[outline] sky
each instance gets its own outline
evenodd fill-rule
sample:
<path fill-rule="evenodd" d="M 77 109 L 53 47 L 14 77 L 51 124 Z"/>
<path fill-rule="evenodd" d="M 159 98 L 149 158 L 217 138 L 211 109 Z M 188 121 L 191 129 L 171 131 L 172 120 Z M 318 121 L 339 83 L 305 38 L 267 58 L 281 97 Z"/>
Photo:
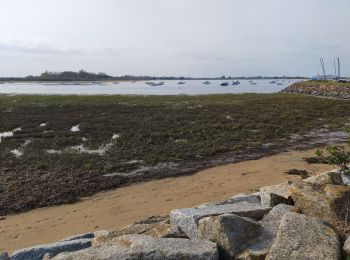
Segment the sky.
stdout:
<path fill-rule="evenodd" d="M 15 76 L 38 75 L 45 71 L 86 70 L 92 72 L 104 72 L 114 76 L 129 75 L 180 76 L 190 75 L 194 77 L 209 76 L 295 75 L 312 76 L 321 73 L 319 58 L 324 57 L 327 73 L 334 72 L 333 59 L 340 56 L 342 76 L 350 76 L 350 0 L 344 0 L 203 0 L 0 0 L 0 76 Z"/>

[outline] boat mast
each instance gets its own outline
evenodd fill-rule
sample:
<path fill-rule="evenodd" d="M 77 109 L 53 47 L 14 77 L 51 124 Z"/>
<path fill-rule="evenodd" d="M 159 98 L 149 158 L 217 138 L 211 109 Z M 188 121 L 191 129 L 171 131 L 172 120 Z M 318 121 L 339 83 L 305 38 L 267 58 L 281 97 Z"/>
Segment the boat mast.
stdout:
<path fill-rule="evenodd" d="M 320 61 L 323 73 L 324 77 L 324 80 L 326 80 L 326 75 L 324 62 L 323 58 L 320 58 Z"/>

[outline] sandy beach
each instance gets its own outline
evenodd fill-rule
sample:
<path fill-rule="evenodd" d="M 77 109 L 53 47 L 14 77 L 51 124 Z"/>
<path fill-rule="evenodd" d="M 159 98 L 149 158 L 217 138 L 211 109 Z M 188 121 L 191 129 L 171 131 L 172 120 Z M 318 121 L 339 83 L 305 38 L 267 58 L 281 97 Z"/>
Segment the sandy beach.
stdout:
<path fill-rule="evenodd" d="M 251 193 L 257 191 L 260 187 L 279 183 L 288 179 L 295 180 L 301 177 L 288 175 L 284 172 L 293 168 L 307 170 L 313 174 L 318 173 L 335 168 L 328 165 L 308 165 L 302 158 L 314 155 L 314 150 L 307 151 L 292 151 L 256 160 L 220 166 L 204 170 L 190 176 L 171 178 L 141 183 L 111 191 L 101 193 L 85 199 L 78 203 L 40 209 L 21 214 L 0 217 L 0 250 L 11 252 L 17 249 L 40 244 L 54 242 L 68 236 L 85 232 L 104 229 L 116 229 L 132 223 L 136 221 L 156 215 L 165 215 L 175 208 L 189 207 L 206 202 L 224 199 L 239 193 Z"/>

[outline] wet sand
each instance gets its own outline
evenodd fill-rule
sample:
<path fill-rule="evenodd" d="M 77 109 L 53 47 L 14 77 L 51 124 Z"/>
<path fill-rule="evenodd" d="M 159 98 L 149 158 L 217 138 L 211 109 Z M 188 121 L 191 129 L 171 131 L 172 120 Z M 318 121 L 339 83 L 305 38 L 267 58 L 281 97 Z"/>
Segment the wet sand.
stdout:
<path fill-rule="evenodd" d="M 175 208 L 190 207 L 202 203 L 224 199 L 239 193 L 251 193 L 257 191 L 260 187 L 279 183 L 283 181 L 299 179 L 299 177 L 288 175 L 284 172 L 294 168 L 308 171 L 313 174 L 322 172 L 335 168 L 328 165 L 308 165 L 302 158 L 308 156 L 314 156 L 314 150 L 306 151 L 292 151 L 256 160 L 248 161 L 216 167 L 204 170 L 190 176 L 171 178 L 141 183 L 111 191 L 101 193 L 85 199 L 78 203 L 39 209 L 16 215 L 0 217 L 0 250 L 11 252 L 17 249 L 35 245 L 57 241 L 71 235 L 102 229 L 116 229 L 139 220 L 156 215 L 165 215 Z"/>

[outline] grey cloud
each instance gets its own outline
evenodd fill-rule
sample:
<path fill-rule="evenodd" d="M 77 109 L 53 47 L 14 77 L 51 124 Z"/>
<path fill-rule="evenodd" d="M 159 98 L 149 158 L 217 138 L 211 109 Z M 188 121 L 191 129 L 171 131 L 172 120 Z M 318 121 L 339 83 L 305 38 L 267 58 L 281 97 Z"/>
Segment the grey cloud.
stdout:
<path fill-rule="evenodd" d="M 29 53 L 34 54 L 59 55 L 118 55 L 118 48 L 115 46 L 96 46 L 90 47 L 82 46 L 84 47 L 73 46 L 56 42 L 56 41 L 49 39 L 36 37 L 18 37 L 14 38 L 10 37 L 0 37 L 0 51 L 5 52 Z"/>

